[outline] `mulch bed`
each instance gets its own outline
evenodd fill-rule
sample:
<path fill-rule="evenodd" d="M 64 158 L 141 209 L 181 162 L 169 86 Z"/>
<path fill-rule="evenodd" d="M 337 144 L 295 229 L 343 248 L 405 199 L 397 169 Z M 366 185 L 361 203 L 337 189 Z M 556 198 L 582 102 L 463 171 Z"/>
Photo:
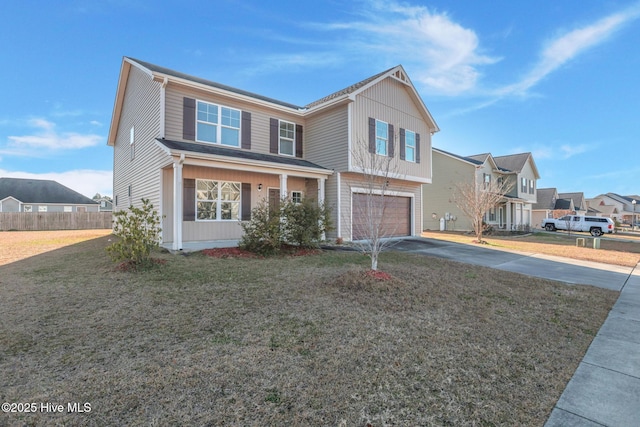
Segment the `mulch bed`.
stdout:
<path fill-rule="evenodd" d="M 242 249 L 238 247 L 233 247 L 229 248 L 218 248 L 206 249 L 202 251 L 203 254 L 214 258 L 264 258 L 263 256 Z M 306 256 L 317 255 L 323 252 L 319 249 L 305 248 L 289 245 L 284 245 L 281 251 L 281 255 L 298 257 L 296 256 Z"/>

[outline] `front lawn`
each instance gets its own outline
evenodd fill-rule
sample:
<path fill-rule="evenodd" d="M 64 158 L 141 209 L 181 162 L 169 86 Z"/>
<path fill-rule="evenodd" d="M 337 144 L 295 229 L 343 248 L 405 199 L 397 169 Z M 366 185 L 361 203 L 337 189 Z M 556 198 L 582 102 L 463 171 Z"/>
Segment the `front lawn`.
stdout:
<path fill-rule="evenodd" d="M 342 425 L 346 426 L 423 425 L 543 425 L 618 295 L 614 292 L 587 286 L 573 286 L 438 259 L 391 252 L 381 254 L 380 267 L 394 278 L 384 282 L 363 274 L 370 260 L 359 253 L 330 252 L 300 257 L 260 258 L 215 258 L 203 255 L 157 255 L 168 262 L 138 273 L 116 270 L 104 251 L 108 236 L 3 266 L 0 278 L 0 397 L 3 402 L 91 403 L 89 414 L 0 414 L 0 426 L 17 424 L 112 425 Z"/>

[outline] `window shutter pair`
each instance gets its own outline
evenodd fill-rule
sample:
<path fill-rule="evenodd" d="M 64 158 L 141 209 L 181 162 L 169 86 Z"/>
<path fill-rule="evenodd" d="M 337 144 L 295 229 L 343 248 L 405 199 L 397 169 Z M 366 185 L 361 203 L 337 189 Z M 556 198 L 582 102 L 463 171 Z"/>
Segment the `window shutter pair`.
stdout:
<path fill-rule="evenodd" d="M 275 118 L 270 118 L 270 153 L 275 154 L 279 154 L 279 136 L 280 138 L 279 130 L 279 120 Z M 295 127 L 295 156 L 299 158 L 303 158 L 303 126 L 296 124 Z"/>
<path fill-rule="evenodd" d="M 406 160 L 406 141 L 405 137 L 406 133 L 405 129 L 400 128 L 400 160 Z M 420 134 L 416 133 L 415 136 L 415 162 L 420 164 Z"/>
<path fill-rule="evenodd" d="M 183 179 L 183 221 L 195 221 L 196 215 L 196 179 Z M 251 183 L 241 183 L 241 220 L 250 220 L 251 214 Z"/>
<path fill-rule="evenodd" d="M 196 99 L 185 97 L 183 99 L 183 139 L 188 140 L 195 141 L 196 137 Z M 241 149 L 251 149 L 251 113 L 246 111 L 241 111 Z"/>

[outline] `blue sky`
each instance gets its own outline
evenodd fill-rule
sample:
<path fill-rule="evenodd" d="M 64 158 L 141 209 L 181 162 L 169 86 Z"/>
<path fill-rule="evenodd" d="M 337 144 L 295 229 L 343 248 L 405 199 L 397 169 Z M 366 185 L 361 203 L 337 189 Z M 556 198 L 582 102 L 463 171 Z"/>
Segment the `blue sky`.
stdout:
<path fill-rule="evenodd" d="M 640 2 L 611 0 L 465 1 L 390 1 L 384 0 L 286 1 L 230 0 L 202 1 L 74 0 L 55 2 L 25 0 L 0 2 L 0 176 L 26 177 L 56 180 L 88 196 L 111 193 L 112 150 L 106 143 L 122 56 L 128 56 L 292 103 L 303 105 L 400 63 L 404 66 L 441 130 L 433 139 L 434 146 L 463 156 L 489 152 L 496 156 L 531 151 L 541 174 L 538 187 L 557 187 L 560 192 L 583 191 L 588 198 L 603 193 L 640 194 Z"/>

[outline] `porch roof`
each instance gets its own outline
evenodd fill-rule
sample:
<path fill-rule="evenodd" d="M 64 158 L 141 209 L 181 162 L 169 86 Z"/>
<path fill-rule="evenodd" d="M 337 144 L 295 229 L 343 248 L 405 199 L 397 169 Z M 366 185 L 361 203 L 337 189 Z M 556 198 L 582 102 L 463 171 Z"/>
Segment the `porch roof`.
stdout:
<path fill-rule="evenodd" d="M 271 164 L 285 169 L 290 168 L 311 170 L 325 174 L 332 175 L 333 171 L 311 162 L 299 158 L 291 157 L 287 157 L 229 148 L 225 148 L 218 145 L 186 142 L 157 138 L 156 141 L 167 150 L 169 154 L 184 154 L 188 156 L 189 153 L 214 159 L 227 158 L 236 160 L 243 160 L 249 163 Z"/>

